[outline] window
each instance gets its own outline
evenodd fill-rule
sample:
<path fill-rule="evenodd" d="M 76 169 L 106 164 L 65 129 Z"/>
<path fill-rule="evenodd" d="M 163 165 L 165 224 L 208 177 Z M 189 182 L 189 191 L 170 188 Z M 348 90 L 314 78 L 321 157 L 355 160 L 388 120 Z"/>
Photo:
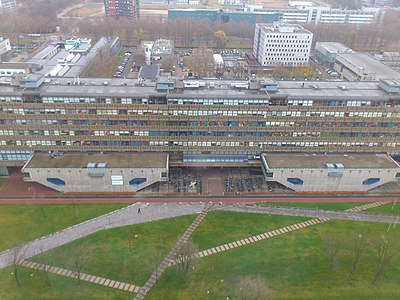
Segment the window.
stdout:
<path fill-rule="evenodd" d="M 133 185 L 136 186 L 144 183 L 148 180 L 145 178 L 135 178 L 129 181 L 129 185 Z"/>
<path fill-rule="evenodd" d="M 379 182 L 380 180 L 380 178 L 371 178 L 364 180 L 362 184 L 365 185 L 371 185 Z"/>
<path fill-rule="evenodd" d="M 400 172 L 399 172 L 395 174 L 395 178 L 399 179 L 400 177 Z"/>
<path fill-rule="evenodd" d="M 162 172 L 161 174 L 161 178 L 167 178 L 168 176 L 167 172 Z"/>
<path fill-rule="evenodd" d="M 122 186 L 123 184 L 123 176 L 121 175 L 112 175 L 111 177 L 112 185 L 115 186 Z"/>
<path fill-rule="evenodd" d="M 48 182 L 55 185 L 59 186 L 63 186 L 65 185 L 65 181 L 62 180 L 58 178 L 47 178 L 47 182 Z"/>
<path fill-rule="evenodd" d="M 273 178 L 274 174 L 273 172 L 266 172 L 266 177 L 269 178 Z"/>
<path fill-rule="evenodd" d="M 287 178 L 287 181 L 292 184 L 295 185 L 303 185 L 304 181 L 299 178 Z"/>

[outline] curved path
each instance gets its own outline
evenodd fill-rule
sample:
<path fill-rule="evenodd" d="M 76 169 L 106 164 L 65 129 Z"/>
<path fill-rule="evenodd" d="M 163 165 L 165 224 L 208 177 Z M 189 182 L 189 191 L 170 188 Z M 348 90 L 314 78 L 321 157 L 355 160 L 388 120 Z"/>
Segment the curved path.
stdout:
<path fill-rule="evenodd" d="M 0 269 L 12 264 L 15 258 L 22 259 L 27 259 L 41 253 L 60 246 L 101 230 L 141 223 L 179 216 L 194 214 L 200 213 L 207 204 L 198 203 L 188 203 L 180 204 L 176 203 L 170 204 L 166 204 L 156 203 L 152 204 L 140 203 L 134 204 L 90 220 L 80 223 L 68 228 L 34 240 L 22 246 L 13 248 L 0 253 Z M 137 211 L 140 206 L 140 213 Z"/>
<path fill-rule="evenodd" d="M 198 214 L 206 208 L 208 202 L 182 202 L 178 203 L 137 203 L 73 226 L 32 241 L 19 247 L 16 247 L 0 253 L 0 269 L 12 264 L 16 256 L 19 259 L 26 259 L 96 232 L 101 230 L 135 224 L 148 222 L 168 218 L 192 214 Z M 285 215 L 350 220 L 395 223 L 399 221 L 400 216 L 379 214 L 365 214 L 356 212 L 332 211 L 313 209 L 306 209 L 286 207 L 258 206 L 257 205 L 231 204 L 221 202 L 220 205 L 214 205 L 210 210 L 221 210 Z M 138 209 L 140 206 L 140 213 Z"/>
<path fill-rule="evenodd" d="M 288 207 L 272 206 L 247 205 L 239 204 L 223 204 L 214 208 L 216 210 L 233 211 L 240 212 L 257 213 L 279 215 L 296 216 L 316 218 L 323 218 L 343 220 L 363 221 L 370 222 L 399 223 L 400 219 L 400 215 L 379 214 L 369 213 L 362 213 L 348 210 L 348 211 L 321 210 L 317 209 L 299 208 Z M 386 204 L 385 202 L 378 204 Z"/>

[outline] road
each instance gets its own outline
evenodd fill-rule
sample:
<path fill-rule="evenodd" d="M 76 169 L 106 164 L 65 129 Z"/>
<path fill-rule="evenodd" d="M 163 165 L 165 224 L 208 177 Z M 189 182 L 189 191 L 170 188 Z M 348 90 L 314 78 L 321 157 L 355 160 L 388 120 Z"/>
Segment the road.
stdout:
<path fill-rule="evenodd" d="M 362 195 L 358 196 L 354 195 L 339 195 L 335 196 L 329 195 L 324 196 L 300 195 L 293 195 L 289 196 L 285 195 L 265 195 L 261 196 L 238 196 L 234 197 L 230 196 L 222 196 L 218 197 L 212 196 L 167 196 L 139 197 L 135 196 L 115 197 L 92 196 L 72 197 L 0 197 L 0 204 L 68 204 L 91 203 L 124 203 L 147 202 L 155 203 L 176 202 L 191 202 L 196 201 L 211 202 L 228 202 L 232 203 L 243 202 L 325 202 L 391 202 L 398 201 L 399 197 L 391 196 L 380 196 L 374 195 L 370 196 Z"/>

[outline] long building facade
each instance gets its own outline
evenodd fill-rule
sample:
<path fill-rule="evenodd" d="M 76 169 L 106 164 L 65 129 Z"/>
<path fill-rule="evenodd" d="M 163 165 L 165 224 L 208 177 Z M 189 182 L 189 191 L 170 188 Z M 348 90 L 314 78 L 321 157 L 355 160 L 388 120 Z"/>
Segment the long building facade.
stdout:
<path fill-rule="evenodd" d="M 36 151 L 49 151 L 166 152 L 171 154 L 201 156 L 222 155 L 226 158 L 238 156 L 246 158 L 265 152 L 382 152 L 392 154 L 400 154 L 400 82 L 391 80 L 372 82 L 275 81 L 271 78 L 246 81 L 205 80 L 201 81 L 176 81 L 159 79 L 158 83 L 145 83 L 130 79 L 95 79 L 89 78 L 76 82 L 61 78 L 43 81 L 35 77 L 30 81 L 29 76 L 21 80 L 20 86 L 0 86 L 0 166 L 22 165 Z"/>

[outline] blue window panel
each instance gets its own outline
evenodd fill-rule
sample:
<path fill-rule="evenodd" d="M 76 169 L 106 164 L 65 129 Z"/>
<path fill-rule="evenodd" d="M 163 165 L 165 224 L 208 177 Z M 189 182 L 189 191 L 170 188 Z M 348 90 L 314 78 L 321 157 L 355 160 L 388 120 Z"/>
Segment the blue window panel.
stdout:
<path fill-rule="evenodd" d="M 295 185 L 303 185 L 304 181 L 299 178 L 287 178 L 287 181 L 292 184 Z"/>
<path fill-rule="evenodd" d="M 135 178 L 129 181 L 129 185 L 133 185 L 136 186 L 144 183 L 148 180 L 145 178 Z"/>
<path fill-rule="evenodd" d="M 104 177 L 104 173 L 96 172 L 89 172 L 88 175 L 89 177 L 98 178 Z"/>
<path fill-rule="evenodd" d="M 62 180 L 58 178 L 47 178 L 47 182 L 48 182 L 55 185 L 59 186 L 63 186 L 65 185 L 65 181 Z"/>
<path fill-rule="evenodd" d="M 380 178 L 371 178 L 364 180 L 362 184 L 365 185 L 371 185 L 379 182 L 380 180 Z"/>
<path fill-rule="evenodd" d="M 341 172 L 329 172 L 328 175 L 330 177 L 343 177 L 343 173 Z"/>

